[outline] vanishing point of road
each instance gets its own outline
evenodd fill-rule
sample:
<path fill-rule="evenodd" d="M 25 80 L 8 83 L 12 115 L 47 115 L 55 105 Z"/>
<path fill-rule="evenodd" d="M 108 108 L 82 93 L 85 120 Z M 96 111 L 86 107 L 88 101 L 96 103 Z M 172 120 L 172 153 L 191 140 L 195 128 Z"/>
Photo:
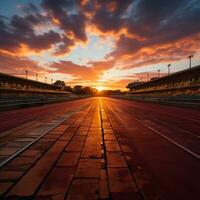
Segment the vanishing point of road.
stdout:
<path fill-rule="evenodd" d="M 200 198 L 199 182 L 200 178 L 200 114 L 199 110 L 134 101 L 123 100 L 103 97 L 90 98 L 29 108 L 3 112 L 0 113 L 0 191 L 1 199 L 24 199 L 65 200 L 91 200 L 95 199 L 132 200 L 147 199 L 156 200 L 160 199 L 169 200 L 193 200 Z"/>

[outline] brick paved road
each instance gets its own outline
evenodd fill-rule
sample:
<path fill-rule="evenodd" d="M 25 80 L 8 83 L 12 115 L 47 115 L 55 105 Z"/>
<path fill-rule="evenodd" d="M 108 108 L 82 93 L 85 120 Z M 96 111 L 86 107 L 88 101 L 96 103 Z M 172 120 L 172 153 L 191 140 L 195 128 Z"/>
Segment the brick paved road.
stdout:
<path fill-rule="evenodd" d="M 2 199 L 21 199 L 23 196 L 25 199 L 58 200 L 76 200 L 111 199 L 116 200 L 165 199 L 188 199 L 189 195 L 194 195 L 192 199 L 198 199 L 199 191 L 195 181 L 200 176 L 198 172 L 200 165 L 199 160 L 156 134 L 140 123 L 135 117 L 138 116 L 148 119 L 144 114 L 138 115 L 138 108 L 141 104 L 144 110 L 144 104 L 130 102 L 123 100 L 117 100 L 105 98 L 93 98 L 85 100 L 80 108 L 80 101 L 76 101 L 78 106 L 73 107 L 73 110 L 65 109 L 59 110 L 60 117 L 56 115 L 52 118 L 44 118 L 45 122 L 41 121 L 42 126 L 27 126 L 25 132 L 19 133 L 24 125 L 17 126 L 17 131 L 13 133 L 13 129 L 9 130 L 9 134 L 1 134 L 5 136 L 1 140 L 1 156 L 7 158 L 15 152 L 17 147 L 21 147 L 24 142 L 28 143 L 41 134 L 51 126 L 61 121 L 59 125 L 49 132 L 10 161 L 0 168 L 0 192 Z M 62 116 L 69 112 L 73 114 L 66 119 Z M 198 112 L 189 111 L 198 118 Z M 165 106 L 153 105 L 163 109 L 168 108 Z M 180 170 L 180 166 L 184 166 L 185 170 Z M 174 193 L 174 187 L 177 188 L 177 194 Z M 148 108 L 152 108 L 152 104 L 148 104 Z M 188 169 L 189 175 L 185 173 Z M 186 177 L 181 177 L 184 173 Z"/>

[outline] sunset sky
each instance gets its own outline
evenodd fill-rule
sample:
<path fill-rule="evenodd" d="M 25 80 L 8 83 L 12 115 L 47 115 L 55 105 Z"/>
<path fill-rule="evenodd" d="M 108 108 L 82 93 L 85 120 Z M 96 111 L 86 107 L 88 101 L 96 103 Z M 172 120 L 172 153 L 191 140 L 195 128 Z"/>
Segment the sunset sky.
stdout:
<path fill-rule="evenodd" d="M 0 72 L 25 77 L 25 69 L 29 72 L 29 78 L 34 79 L 37 72 L 40 81 L 44 81 L 44 77 L 47 76 L 49 83 L 51 78 L 54 80 L 64 80 L 67 84 L 74 85 L 87 85 L 102 89 L 120 89 L 124 90 L 128 82 L 139 80 L 144 81 L 157 75 L 157 70 L 160 69 L 163 76 L 167 73 L 167 64 L 172 63 L 171 71 L 174 72 L 187 68 L 189 64 L 187 57 L 194 53 L 193 65 L 200 65 L 200 0 L 0 0 Z"/>

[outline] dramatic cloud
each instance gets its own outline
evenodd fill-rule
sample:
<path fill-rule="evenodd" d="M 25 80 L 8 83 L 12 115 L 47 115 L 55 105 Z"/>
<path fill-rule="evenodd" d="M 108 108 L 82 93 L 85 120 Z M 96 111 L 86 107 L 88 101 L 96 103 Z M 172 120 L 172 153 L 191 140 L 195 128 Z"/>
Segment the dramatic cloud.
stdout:
<path fill-rule="evenodd" d="M 93 25 L 94 24 L 103 32 L 107 32 L 112 31 L 116 32 L 123 28 L 125 26 L 126 20 L 125 16 L 126 12 L 132 1 L 133 0 L 123 0 L 115 1 L 117 0 L 114 0 L 110 1 L 96 1 L 96 11 L 91 21 Z"/>
<path fill-rule="evenodd" d="M 42 67 L 37 64 L 37 63 L 26 58 L 13 56 L 7 55 L 0 53 L 0 72 L 7 73 L 14 75 L 23 75 L 25 74 L 25 70 L 28 70 L 30 75 L 34 75 L 34 77 L 36 73 L 41 74 L 47 73 L 46 72 L 46 70 Z"/>
<path fill-rule="evenodd" d="M 41 35 L 39 33 L 39 35 L 34 32 L 34 26 L 40 25 L 46 22 L 47 22 L 47 18 L 39 14 L 35 15 L 31 14 L 24 17 L 22 17 L 15 15 L 11 18 L 10 24 L 6 24 L 1 18 L 0 21 L 0 51 L 3 50 L 11 52 L 15 52 L 20 49 L 23 45 L 25 45 L 32 50 L 38 51 L 47 49 L 51 48 L 53 44 L 63 41 L 59 33 L 57 33 L 52 30 Z"/>
<path fill-rule="evenodd" d="M 199 0 L 167 0 L 169 1 L 157 0 L 152 1 L 146 0 L 112 0 L 108 1 L 102 0 L 42 0 L 36 4 L 30 0 L 25 3 L 19 3 L 20 7 L 20 12 L 14 12 L 7 17 L 3 12 L 0 16 L 0 62 L 1 70 L 8 73 L 16 73 L 19 66 L 23 68 L 29 65 L 32 71 L 44 71 L 33 59 L 32 52 L 42 55 L 38 62 L 46 61 L 46 69 L 45 73 L 52 73 L 68 74 L 74 77 L 79 82 L 83 81 L 87 82 L 96 83 L 100 82 L 108 74 L 107 80 L 113 80 L 109 84 L 117 86 L 123 84 L 132 79 L 143 76 L 143 71 L 140 73 L 135 73 L 131 71 L 124 72 L 123 70 L 131 70 L 142 67 L 170 62 L 174 62 L 182 59 L 187 56 L 198 52 L 200 43 L 200 4 Z M 82 55 L 82 48 L 77 49 L 80 45 L 90 47 L 91 41 L 97 44 L 97 39 L 92 40 L 91 36 L 92 34 L 104 41 L 106 35 L 113 39 L 114 46 L 107 51 L 103 48 L 100 50 L 97 45 L 96 51 L 92 52 L 88 62 L 81 63 L 82 57 L 78 60 L 75 56 L 69 53 L 74 51 L 78 54 Z M 97 59 L 98 51 L 105 51 L 103 58 Z M 120 75 L 120 71 L 125 74 L 116 80 L 118 72 Z M 3 69 L 3 65 L 8 67 Z"/>
<path fill-rule="evenodd" d="M 145 0 L 141 0 L 139 1 L 135 1 L 135 5 L 132 8 L 128 18 L 126 27 L 129 35 L 122 35 L 117 43 L 117 47 L 115 52 L 119 55 L 120 54 L 130 54 L 136 52 L 142 48 L 151 47 L 155 45 L 161 45 L 170 43 L 175 42 L 184 38 L 192 36 L 200 32 L 200 25 L 196 19 L 200 19 L 200 7 L 198 1 L 176 0 L 164 1 L 160 0 L 156 0 L 152 2 Z"/>
<path fill-rule="evenodd" d="M 55 23 L 59 24 L 60 28 L 64 31 L 66 35 L 72 35 L 76 39 L 83 41 L 86 41 L 87 37 L 86 38 L 85 27 L 85 16 L 80 12 L 79 11 L 76 6 L 76 1 L 62 0 L 54 1 L 56 0 L 44 0 L 42 4 L 43 8 L 47 11 L 50 17 L 52 17 Z"/>
<path fill-rule="evenodd" d="M 87 63 L 91 66 L 89 66 L 77 65 L 70 61 L 65 61 L 55 62 L 50 65 L 50 67 L 52 70 L 52 72 L 57 73 L 69 74 L 73 76 L 78 78 L 79 80 L 83 80 L 87 82 L 94 81 L 96 81 L 102 75 L 104 70 L 108 70 L 108 69 L 113 67 L 114 61 L 110 60 L 111 61 L 92 62 Z"/>

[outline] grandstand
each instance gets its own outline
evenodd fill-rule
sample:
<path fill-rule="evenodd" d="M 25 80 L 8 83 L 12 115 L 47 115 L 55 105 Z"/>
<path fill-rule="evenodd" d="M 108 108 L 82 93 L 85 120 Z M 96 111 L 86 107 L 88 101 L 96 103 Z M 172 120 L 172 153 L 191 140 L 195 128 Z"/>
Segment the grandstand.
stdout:
<path fill-rule="evenodd" d="M 62 90 L 62 88 L 58 86 L 41 82 L 36 81 L 23 78 L 6 74 L 2 73 L 0 73 L 0 90 L 5 91 L 7 90 L 12 91 L 10 90 L 22 91 L 33 92 L 31 91 L 38 92 L 61 92 Z"/>
<path fill-rule="evenodd" d="M 129 90 L 128 94 L 136 95 L 151 96 L 166 96 L 187 95 L 199 95 L 200 93 L 200 66 L 197 66 L 192 68 L 180 71 L 160 78 L 143 83 L 137 84 L 133 84 L 129 83 L 127 87 L 128 87 L 130 91 Z"/>

